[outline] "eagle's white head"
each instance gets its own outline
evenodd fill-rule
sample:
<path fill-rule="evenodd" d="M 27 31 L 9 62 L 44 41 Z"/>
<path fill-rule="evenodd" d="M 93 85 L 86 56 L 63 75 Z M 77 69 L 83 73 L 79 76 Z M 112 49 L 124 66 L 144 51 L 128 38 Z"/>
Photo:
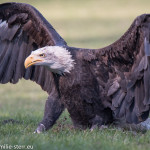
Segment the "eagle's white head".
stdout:
<path fill-rule="evenodd" d="M 46 66 L 50 71 L 58 74 L 62 74 L 66 72 L 68 72 L 68 73 L 73 69 L 74 65 L 74 59 L 73 61 L 72 56 L 69 51 L 65 48 L 58 46 L 48 46 L 32 51 L 31 55 L 26 58 L 25 63 L 25 68 L 27 68 L 33 65 L 37 65 Z"/>

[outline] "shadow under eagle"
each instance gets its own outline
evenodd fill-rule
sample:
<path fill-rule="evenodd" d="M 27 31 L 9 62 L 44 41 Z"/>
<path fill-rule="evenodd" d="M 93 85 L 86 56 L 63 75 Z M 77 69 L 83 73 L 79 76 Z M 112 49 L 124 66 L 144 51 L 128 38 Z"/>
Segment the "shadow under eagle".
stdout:
<path fill-rule="evenodd" d="M 84 128 L 91 128 L 95 126 L 100 126 L 110 124 L 118 120 L 128 124 L 138 124 L 146 120 L 149 116 L 150 104 L 150 14 L 144 14 L 136 18 L 126 33 L 118 40 L 114 43 L 106 47 L 99 49 L 85 49 L 69 47 L 66 43 L 54 29 L 38 11 L 33 7 L 27 4 L 17 3 L 6 3 L 0 5 L 0 83 L 4 84 L 9 82 L 16 83 L 22 78 L 34 81 L 41 86 L 41 88 L 49 93 L 49 96 L 46 102 L 44 116 L 37 129 L 38 133 L 44 130 L 48 130 L 54 124 L 66 107 L 68 111 L 75 127 Z M 58 62 L 60 57 L 62 61 L 66 54 L 68 59 L 72 59 L 73 67 L 66 71 L 65 70 L 68 64 L 64 64 L 63 68 L 59 68 L 62 72 L 58 72 L 56 65 L 52 68 L 51 65 L 57 62 L 48 62 L 53 59 L 46 59 L 47 52 L 49 58 L 53 54 L 57 53 L 58 56 L 53 56 Z M 25 69 L 24 64 L 25 59 L 31 54 L 33 58 L 34 55 L 42 58 L 31 63 L 29 68 Z M 63 56 L 61 50 L 65 52 Z M 40 62 L 41 60 L 45 63 Z"/>

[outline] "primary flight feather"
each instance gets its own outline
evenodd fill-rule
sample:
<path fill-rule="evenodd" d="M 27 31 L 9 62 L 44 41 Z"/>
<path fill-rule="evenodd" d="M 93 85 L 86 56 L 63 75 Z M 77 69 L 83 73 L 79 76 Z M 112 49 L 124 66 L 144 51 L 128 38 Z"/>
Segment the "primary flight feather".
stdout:
<path fill-rule="evenodd" d="M 38 133 L 51 128 L 66 107 L 68 111 L 75 127 L 83 128 L 92 128 L 95 126 L 107 125 L 119 120 L 121 122 L 129 124 L 138 124 L 146 120 L 149 116 L 150 104 L 150 14 L 144 14 L 136 18 L 126 33 L 118 40 L 114 43 L 104 48 L 98 49 L 85 49 L 69 47 L 66 43 L 54 29 L 38 11 L 33 7 L 27 4 L 17 3 L 6 3 L 0 5 L 0 83 L 16 83 L 22 78 L 34 81 L 41 86 L 43 90 L 47 91 L 49 94 L 48 100 L 46 102 L 44 116 L 36 131 L 39 132 Z"/>

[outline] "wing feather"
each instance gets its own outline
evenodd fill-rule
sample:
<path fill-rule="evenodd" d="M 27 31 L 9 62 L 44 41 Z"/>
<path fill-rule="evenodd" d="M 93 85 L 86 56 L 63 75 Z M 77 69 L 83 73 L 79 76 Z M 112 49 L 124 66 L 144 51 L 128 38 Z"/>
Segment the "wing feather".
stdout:
<path fill-rule="evenodd" d="M 129 123 L 138 123 L 145 120 L 149 116 L 150 104 L 150 14 L 145 14 L 136 18 L 128 30 L 119 40 L 112 44 L 108 46 L 101 49 L 89 50 L 80 50 L 82 57 L 85 61 L 91 62 L 91 69 L 97 80 L 101 86 L 100 93 L 102 98 L 101 100 L 104 105 L 108 102 L 112 109 L 116 118 L 123 118 Z M 103 85 L 100 84 L 103 82 Z"/>
<path fill-rule="evenodd" d="M 11 56 L 9 59 L 8 64 L 7 62 L 7 67 L 3 68 L 7 70 L 3 73 L 3 76 L 2 83 L 6 83 L 12 79 L 13 78 L 14 70 L 15 69 L 11 69 L 16 67 L 16 58 L 18 57 L 19 51 L 19 46 L 17 45 L 12 46 L 14 47 L 10 46 L 9 48 L 12 53 L 10 56 Z"/>
<path fill-rule="evenodd" d="M 130 53 L 132 60 L 132 64 L 127 64 L 128 66 L 128 71 L 126 72 L 124 71 L 125 76 L 127 85 L 126 90 L 126 96 L 122 98 L 122 102 L 120 105 L 116 105 L 112 104 L 115 113 L 118 118 L 124 117 L 128 123 L 138 123 L 143 121 L 148 118 L 149 114 L 150 106 L 150 71 L 148 66 L 150 65 L 149 60 L 150 49 L 149 45 L 149 41 L 147 41 L 147 40 L 150 35 L 150 30 L 149 25 L 150 23 L 148 19 L 150 16 L 148 15 L 143 15 L 139 17 L 138 17 L 132 25 L 132 28 L 134 28 L 134 32 L 136 33 L 132 38 L 129 34 L 130 34 L 129 32 L 126 36 L 126 40 L 130 40 L 130 44 L 126 43 L 122 46 L 126 45 L 128 54 Z M 116 98 L 117 103 L 121 100 Z M 120 70 L 124 70 L 120 68 L 122 67 L 120 66 L 119 66 Z M 132 29 L 130 32 L 133 32 Z M 117 66 L 113 66 L 114 68 Z"/>
<path fill-rule="evenodd" d="M 13 44 L 11 43 L 9 43 L 4 57 L 2 59 L 0 64 L 1 68 L 0 66 L 0 72 L 2 72 L 1 75 L 1 81 L 3 84 L 3 79 L 5 78 L 4 73 L 5 75 L 5 69 L 7 69 L 7 66 L 10 64 L 8 64 L 10 59 L 11 53 L 12 55 Z"/>

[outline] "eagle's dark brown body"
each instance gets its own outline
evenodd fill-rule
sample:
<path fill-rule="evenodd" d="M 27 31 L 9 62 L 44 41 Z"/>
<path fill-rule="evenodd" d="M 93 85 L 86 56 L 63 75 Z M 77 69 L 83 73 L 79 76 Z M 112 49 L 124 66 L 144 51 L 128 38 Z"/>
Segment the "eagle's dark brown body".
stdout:
<path fill-rule="evenodd" d="M 150 72 L 149 68 L 150 64 L 149 60 L 150 52 L 149 38 L 150 36 L 150 14 L 145 14 L 137 17 L 129 29 L 119 40 L 105 48 L 99 49 L 83 49 L 68 47 L 66 43 L 53 28 L 36 9 L 29 5 L 17 3 L 8 3 L 0 5 L 0 82 L 5 83 L 9 82 L 13 83 L 17 83 L 20 78 L 30 79 L 41 85 L 42 89 L 48 92 L 49 94 L 48 100 L 46 101 L 44 117 L 39 126 L 38 131 L 44 125 L 45 129 L 51 128 L 64 109 L 67 108 L 75 126 L 83 128 L 90 127 L 94 125 L 100 126 L 104 124 L 109 124 L 113 122 L 117 119 L 122 119 L 127 123 L 133 123 L 137 124 L 147 119 L 149 114 L 150 106 Z M 26 70 L 23 65 L 25 59 L 32 51 L 47 45 L 52 46 L 56 45 L 64 47 L 69 51 L 70 51 L 75 62 L 74 69 L 62 76 L 53 73 L 41 66 L 40 67 L 36 66 L 31 67 Z"/>
<path fill-rule="evenodd" d="M 75 62 L 75 68 L 68 74 L 59 78 L 59 84 L 60 98 L 68 110 L 73 121 L 75 125 L 75 126 L 84 128 L 86 127 L 90 127 L 95 123 L 100 125 L 105 124 L 112 123 L 113 119 L 112 114 L 112 112 L 110 108 L 105 106 L 105 105 L 102 101 L 103 99 L 101 94 L 101 90 L 96 76 L 94 74 L 93 76 L 93 71 L 91 68 L 91 64 L 87 65 L 88 62 L 84 61 L 79 57 L 77 56 L 79 51 L 80 54 L 80 49 L 70 48 L 69 48 L 74 56 Z"/>

